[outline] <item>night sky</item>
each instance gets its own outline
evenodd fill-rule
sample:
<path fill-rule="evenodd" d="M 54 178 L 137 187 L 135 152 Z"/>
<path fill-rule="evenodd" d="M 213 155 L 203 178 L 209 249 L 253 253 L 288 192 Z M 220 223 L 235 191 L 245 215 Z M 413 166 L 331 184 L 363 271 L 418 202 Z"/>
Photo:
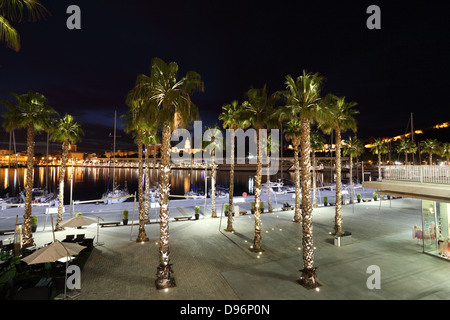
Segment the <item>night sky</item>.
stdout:
<path fill-rule="evenodd" d="M 283 89 L 286 74 L 297 76 L 304 70 L 318 72 L 326 78 L 323 95 L 330 92 L 358 103 L 358 138 L 391 136 L 405 133 L 411 112 L 414 116 L 414 128 L 419 129 L 450 120 L 448 97 L 450 68 L 450 21 L 450 3 L 445 1 L 276 1 L 269 2 L 225 1 L 165 1 L 41 0 L 51 14 L 46 20 L 35 23 L 13 23 L 21 35 L 22 47 L 19 53 L 0 45 L 0 100 L 11 99 L 10 92 L 25 93 L 31 90 L 43 93 L 55 109 L 62 115 L 67 111 L 83 124 L 86 135 L 79 145 L 80 150 L 90 151 L 110 149 L 112 139 L 107 137 L 113 130 L 115 109 L 119 115 L 126 111 L 125 98 L 128 91 L 133 87 L 138 74 L 149 74 L 150 60 L 155 57 L 178 62 L 181 76 L 189 70 L 197 71 L 205 82 L 205 92 L 193 96 L 205 125 L 219 124 L 218 116 L 223 105 L 235 99 L 243 102 L 245 93 L 251 86 L 262 87 L 265 83 L 271 92 Z M 66 28 L 67 6 L 75 4 L 81 8 L 81 30 L 70 30 Z M 381 30 L 369 30 L 366 26 L 367 6 L 377 4 L 381 10 Z M 129 137 L 120 132 L 117 148 L 132 148 Z M 7 147 L 9 136 L 2 128 L 0 139 L 3 148 Z M 45 137 L 41 134 L 36 147 L 42 146 Z"/>

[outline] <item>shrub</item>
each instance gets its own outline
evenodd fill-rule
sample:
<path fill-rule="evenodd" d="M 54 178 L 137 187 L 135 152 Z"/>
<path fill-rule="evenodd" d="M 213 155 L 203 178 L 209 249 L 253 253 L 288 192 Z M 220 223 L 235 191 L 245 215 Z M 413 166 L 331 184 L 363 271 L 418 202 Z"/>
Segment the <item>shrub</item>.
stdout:
<path fill-rule="evenodd" d="M 76 214 L 76 216 L 80 216 L 84 215 L 80 212 Z"/>
<path fill-rule="evenodd" d="M 200 207 L 199 206 L 195 206 L 195 208 L 194 209 L 196 214 L 198 214 L 200 210 Z"/>
<path fill-rule="evenodd" d="M 31 223 L 33 226 L 37 226 L 37 223 L 38 219 L 36 215 L 32 215 L 31 218 Z"/>
<path fill-rule="evenodd" d="M 128 210 L 123 210 L 123 218 L 124 220 L 128 220 Z"/>

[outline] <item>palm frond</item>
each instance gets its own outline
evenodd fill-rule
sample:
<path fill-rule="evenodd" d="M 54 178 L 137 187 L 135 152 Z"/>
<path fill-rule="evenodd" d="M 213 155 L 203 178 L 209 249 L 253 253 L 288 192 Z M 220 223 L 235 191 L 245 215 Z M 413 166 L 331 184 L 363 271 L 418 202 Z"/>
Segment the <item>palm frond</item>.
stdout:
<path fill-rule="evenodd" d="M 20 49 L 20 36 L 18 32 L 14 29 L 4 17 L 0 15 L 0 40 L 5 43 L 7 47 L 12 49 L 16 51 L 17 53 Z"/>

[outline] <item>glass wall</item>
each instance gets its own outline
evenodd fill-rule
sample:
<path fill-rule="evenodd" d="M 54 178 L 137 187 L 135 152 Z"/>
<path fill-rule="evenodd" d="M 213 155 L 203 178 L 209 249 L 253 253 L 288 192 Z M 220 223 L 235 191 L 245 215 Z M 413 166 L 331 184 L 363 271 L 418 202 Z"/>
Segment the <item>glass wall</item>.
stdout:
<path fill-rule="evenodd" d="M 424 252 L 442 257 L 448 259 L 450 258 L 449 245 L 450 223 L 449 225 L 450 217 L 450 203 L 422 200 L 422 226 L 423 248 Z"/>

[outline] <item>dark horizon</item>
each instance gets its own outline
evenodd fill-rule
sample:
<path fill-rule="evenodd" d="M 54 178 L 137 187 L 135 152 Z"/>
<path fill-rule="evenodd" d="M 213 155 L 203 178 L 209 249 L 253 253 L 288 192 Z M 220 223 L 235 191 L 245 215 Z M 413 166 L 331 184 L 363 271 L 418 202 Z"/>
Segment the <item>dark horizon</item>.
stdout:
<path fill-rule="evenodd" d="M 22 49 L 17 53 L 1 44 L 0 51 L 0 100 L 11 100 L 10 92 L 23 93 L 30 91 L 42 92 L 61 116 L 68 112 L 81 122 L 86 134 L 79 146 L 79 150 L 109 149 L 114 122 L 114 110 L 118 112 L 119 145 L 133 147 L 131 137 L 122 133 L 120 117 L 127 109 L 125 102 L 126 93 L 133 87 L 138 74 L 149 74 L 150 59 L 157 57 L 178 63 L 181 77 L 189 70 L 198 71 L 205 83 L 205 92 L 192 95 L 205 126 L 219 124 L 218 117 L 222 106 L 234 100 L 242 102 L 248 89 L 266 84 L 271 92 L 283 89 L 285 75 L 299 76 L 303 69 L 323 75 L 326 79 L 322 95 L 333 93 L 358 103 L 358 137 L 362 139 L 373 137 L 391 137 L 408 132 L 410 113 L 414 114 L 414 129 L 422 129 L 450 120 L 446 103 L 450 69 L 448 59 L 449 32 L 447 15 L 450 4 L 443 1 L 423 3 L 377 1 L 341 2 L 293 2 L 259 3 L 255 2 L 211 3 L 200 1 L 185 3 L 155 3 L 135 0 L 124 2 L 93 1 L 82 0 L 75 3 L 64 0 L 52 2 L 41 0 L 51 14 L 44 22 L 12 24 L 21 33 Z M 367 6 L 377 4 L 381 10 L 381 30 L 369 30 L 366 26 Z M 66 8 L 74 3 L 81 8 L 81 30 L 68 30 Z M 1 129 L 0 142 L 8 147 L 9 134 Z M 36 140 L 46 140 L 43 135 Z"/>

